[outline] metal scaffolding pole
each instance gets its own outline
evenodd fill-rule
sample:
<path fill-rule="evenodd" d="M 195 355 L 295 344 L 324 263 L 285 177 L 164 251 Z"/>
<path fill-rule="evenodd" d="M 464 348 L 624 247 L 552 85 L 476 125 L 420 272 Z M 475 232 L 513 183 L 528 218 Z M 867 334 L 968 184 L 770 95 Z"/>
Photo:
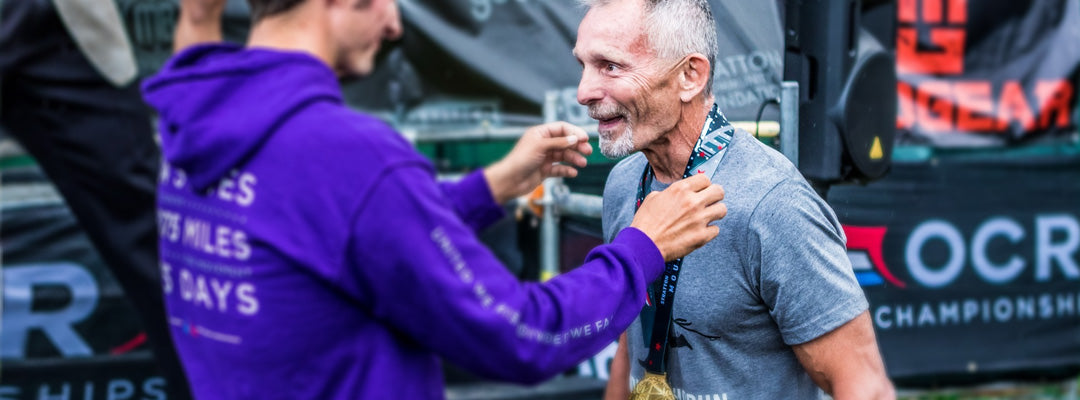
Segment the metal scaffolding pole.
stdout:
<path fill-rule="evenodd" d="M 558 208 L 555 203 L 555 192 L 557 186 L 563 186 L 561 178 L 548 178 L 543 183 L 543 195 L 541 201 L 542 210 L 539 240 L 539 263 L 540 281 L 547 281 L 559 273 L 559 223 Z M 543 110 L 544 122 L 553 122 L 557 120 L 556 111 L 558 100 L 557 91 L 548 91 L 545 95 Z"/>
<path fill-rule="evenodd" d="M 540 255 L 540 281 L 547 281 L 559 273 L 559 208 L 556 202 L 555 192 L 559 186 L 565 187 L 559 178 L 549 178 L 543 182 L 543 195 L 541 201 L 543 212 L 541 219 L 539 241 Z"/>
<path fill-rule="evenodd" d="M 798 134 L 799 128 L 799 86 L 798 82 L 792 81 L 785 81 L 781 83 L 780 118 L 780 143 L 781 153 L 785 155 L 797 168 L 799 164 L 799 138 Z"/>

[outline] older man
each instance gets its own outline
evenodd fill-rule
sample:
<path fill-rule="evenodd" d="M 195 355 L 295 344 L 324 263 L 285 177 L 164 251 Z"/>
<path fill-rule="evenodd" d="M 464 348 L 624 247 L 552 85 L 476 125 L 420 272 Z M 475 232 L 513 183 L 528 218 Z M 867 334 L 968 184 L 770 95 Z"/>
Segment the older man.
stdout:
<path fill-rule="evenodd" d="M 604 193 L 604 235 L 608 241 L 633 219 L 640 200 L 651 191 L 659 190 L 684 177 L 701 173 L 725 187 L 729 215 L 719 223 L 720 235 L 694 254 L 668 264 L 666 274 L 649 289 L 649 302 L 622 338 L 609 385 L 608 398 L 625 398 L 631 386 L 637 395 L 661 390 L 668 383 L 677 398 L 738 399 L 818 399 L 819 387 L 839 399 L 889 398 L 893 395 L 874 337 L 865 300 L 846 257 L 842 229 L 833 212 L 785 158 L 744 131 L 733 129 L 713 102 L 710 92 L 716 37 L 715 24 L 707 0 L 594 0 L 581 24 L 574 53 L 584 67 L 577 98 L 599 122 L 601 152 L 612 158 L 628 156 L 611 171 Z"/>

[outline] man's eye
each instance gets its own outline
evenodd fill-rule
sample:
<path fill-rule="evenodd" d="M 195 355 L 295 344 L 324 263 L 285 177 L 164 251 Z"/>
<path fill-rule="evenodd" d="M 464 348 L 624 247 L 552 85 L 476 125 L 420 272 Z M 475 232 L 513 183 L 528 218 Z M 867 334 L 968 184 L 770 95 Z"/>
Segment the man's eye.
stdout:
<path fill-rule="evenodd" d="M 604 69 L 608 72 L 613 72 L 617 70 L 618 70 L 618 66 L 616 64 L 612 63 L 606 63 Z"/>

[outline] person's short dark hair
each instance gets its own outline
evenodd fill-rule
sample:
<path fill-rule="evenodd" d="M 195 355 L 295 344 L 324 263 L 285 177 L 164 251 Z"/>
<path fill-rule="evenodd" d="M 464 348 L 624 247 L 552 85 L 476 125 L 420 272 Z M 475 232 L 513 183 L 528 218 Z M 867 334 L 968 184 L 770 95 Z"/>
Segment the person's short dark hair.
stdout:
<path fill-rule="evenodd" d="M 251 20 L 255 22 L 270 16 L 288 11 L 307 0 L 248 0 L 250 10 Z M 370 4 L 371 0 L 361 0 L 356 5 L 357 9 L 366 7 Z"/>
<path fill-rule="evenodd" d="M 252 21 L 258 21 L 264 18 L 287 11 L 307 0 L 248 0 L 250 11 Z"/>

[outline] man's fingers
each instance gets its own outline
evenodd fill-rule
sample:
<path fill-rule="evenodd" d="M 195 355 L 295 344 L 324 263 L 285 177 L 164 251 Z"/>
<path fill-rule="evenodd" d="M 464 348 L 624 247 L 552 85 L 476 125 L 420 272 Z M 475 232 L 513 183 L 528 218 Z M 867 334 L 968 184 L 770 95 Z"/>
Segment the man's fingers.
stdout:
<path fill-rule="evenodd" d="M 579 141 L 576 150 L 579 153 L 585 156 L 590 156 L 593 152 L 593 148 L 589 142 L 586 134 L 584 140 Z"/>
<path fill-rule="evenodd" d="M 538 145 L 543 152 L 567 149 L 577 145 L 580 139 L 574 135 L 569 136 L 549 137 L 540 138 Z"/>
<path fill-rule="evenodd" d="M 704 201 L 709 204 L 723 200 L 725 196 L 725 192 L 721 185 L 715 184 L 711 184 L 707 187 L 699 192 L 703 197 Z"/>
<path fill-rule="evenodd" d="M 717 237 L 720 231 L 718 226 L 707 226 L 706 228 L 706 232 L 707 238 L 706 242 L 710 241 Z"/>
<path fill-rule="evenodd" d="M 717 202 L 710 205 L 705 208 L 705 214 L 708 219 L 710 224 L 715 221 L 725 218 L 727 213 L 727 207 L 725 203 Z"/>
<path fill-rule="evenodd" d="M 556 149 L 549 153 L 550 161 L 557 163 L 567 161 L 567 154 L 570 150 L 560 150 Z"/>
<path fill-rule="evenodd" d="M 556 164 L 551 166 L 550 175 L 553 177 L 557 177 L 572 178 L 576 177 L 578 173 L 577 169 L 567 165 Z"/>
<path fill-rule="evenodd" d="M 685 186 L 685 188 L 693 192 L 698 192 L 703 190 L 709 187 L 710 183 L 709 178 L 703 174 L 698 174 L 684 179 L 675 183 Z"/>
<path fill-rule="evenodd" d="M 585 156 L 578 152 L 570 149 L 566 149 L 559 156 L 559 160 L 573 165 L 579 168 L 584 168 L 587 164 L 587 160 Z"/>
<path fill-rule="evenodd" d="M 532 129 L 538 129 L 540 137 L 559 137 L 576 136 L 579 141 L 586 141 L 588 138 L 586 131 L 580 127 L 563 121 L 557 121 L 559 122 L 548 123 L 536 126 Z"/>

